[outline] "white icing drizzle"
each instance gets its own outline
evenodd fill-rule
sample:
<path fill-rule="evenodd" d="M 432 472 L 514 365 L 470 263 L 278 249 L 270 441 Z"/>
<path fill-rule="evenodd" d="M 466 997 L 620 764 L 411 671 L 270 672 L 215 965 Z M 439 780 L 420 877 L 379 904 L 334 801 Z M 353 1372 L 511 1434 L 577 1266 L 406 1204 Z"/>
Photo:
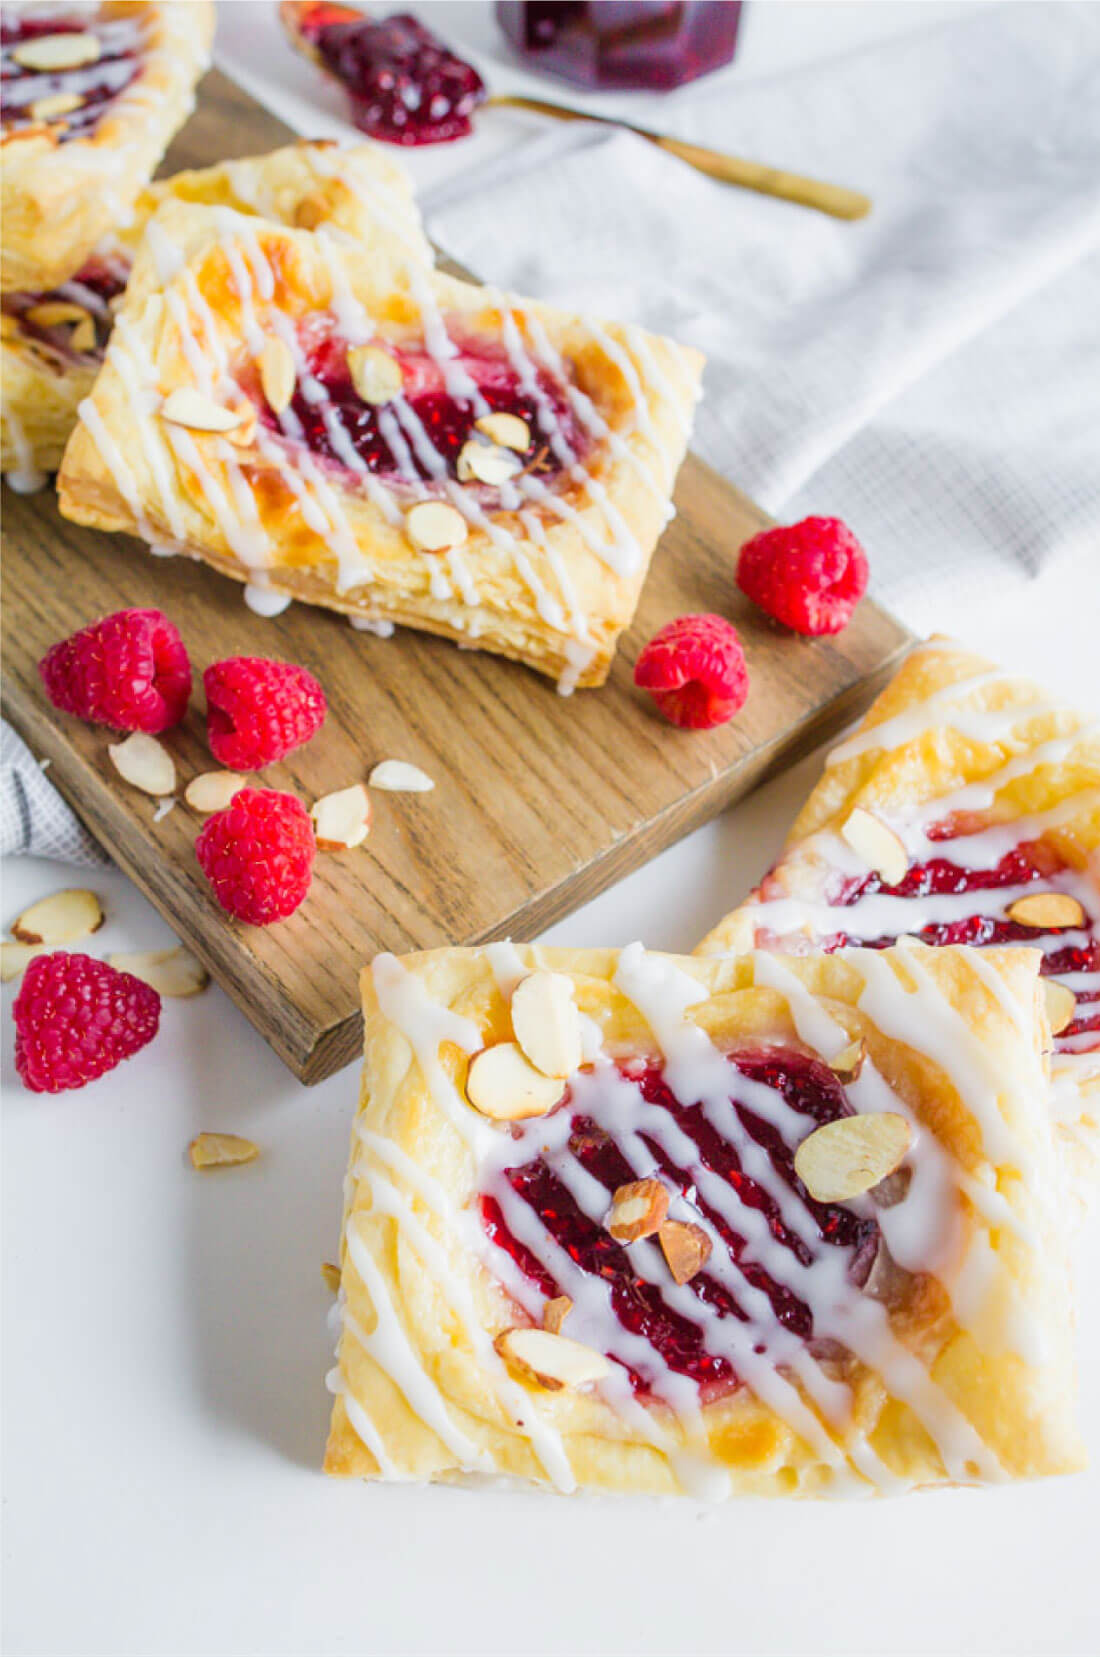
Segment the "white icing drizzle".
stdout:
<path fill-rule="evenodd" d="M 291 595 L 278 592 L 261 583 L 247 583 L 243 591 L 244 601 L 247 607 L 255 614 L 266 619 L 274 618 L 285 612 L 293 601 Z"/>

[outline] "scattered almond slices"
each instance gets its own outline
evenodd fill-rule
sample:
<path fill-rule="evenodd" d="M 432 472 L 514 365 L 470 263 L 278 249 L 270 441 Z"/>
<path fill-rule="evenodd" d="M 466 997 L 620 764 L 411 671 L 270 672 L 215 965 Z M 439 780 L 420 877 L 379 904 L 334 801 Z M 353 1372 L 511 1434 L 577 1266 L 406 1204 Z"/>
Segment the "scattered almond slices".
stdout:
<path fill-rule="evenodd" d="M 457 476 L 461 482 L 478 481 L 494 487 L 502 485 L 523 471 L 523 459 L 510 449 L 472 439 L 465 444 L 459 453 L 456 465 Z"/>
<path fill-rule="evenodd" d="M 364 841 L 369 831 L 371 822 L 371 806 L 366 787 L 360 782 L 324 796 L 314 803 L 310 813 L 314 826 L 317 848 L 324 851 L 341 851 L 353 849 Z"/>
<path fill-rule="evenodd" d="M 72 351 L 83 354 L 95 351 L 97 346 L 97 340 L 94 319 L 90 315 L 76 324 L 69 338 L 69 346 Z"/>
<path fill-rule="evenodd" d="M 348 348 L 347 364 L 356 393 L 365 403 L 375 406 L 387 404 L 400 395 L 404 383 L 400 363 L 391 354 L 377 346 L 359 345 Z"/>
<path fill-rule="evenodd" d="M 93 319 L 86 307 L 76 302 L 63 300 L 46 300 L 29 307 L 24 314 L 25 319 L 34 326 L 44 328 L 89 322 Z"/>
<path fill-rule="evenodd" d="M 909 864 L 907 851 L 899 836 L 880 818 L 861 807 L 856 807 L 841 828 L 841 837 L 888 886 L 895 886 L 905 877 Z"/>
<path fill-rule="evenodd" d="M 573 1306 L 572 1298 L 564 1294 L 548 1300 L 544 1306 L 543 1315 L 543 1329 L 549 1333 L 559 1334 L 567 1317 Z"/>
<path fill-rule="evenodd" d="M 100 40 L 93 34 L 88 32 L 47 34 L 21 43 L 14 48 L 11 56 L 20 67 L 37 72 L 47 72 L 77 68 L 98 61 L 101 55 Z"/>
<path fill-rule="evenodd" d="M 511 1016 L 514 1035 L 525 1057 L 547 1077 L 567 1078 L 580 1068 L 583 1059 L 580 1016 L 575 1002 L 573 982 L 563 974 L 540 970 L 532 973 L 521 981 L 511 998 Z"/>
<path fill-rule="evenodd" d="M 495 1338 L 494 1347 L 507 1364 L 524 1379 L 552 1391 L 578 1387 L 603 1379 L 611 1372 L 610 1362 L 604 1355 L 562 1335 L 533 1327 L 516 1327 L 504 1331 Z"/>
<path fill-rule="evenodd" d="M 1086 923 L 1085 911 L 1077 899 L 1066 893 L 1050 891 L 1025 895 L 1011 904 L 1006 911 L 1008 918 L 1018 924 L 1041 931 L 1082 928 Z"/>
<path fill-rule="evenodd" d="M 531 442 L 530 428 L 522 417 L 507 412 L 499 411 L 480 417 L 474 424 L 475 429 L 495 444 L 521 454 L 525 453 Z"/>
<path fill-rule="evenodd" d="M 29 112 L 33 120 L 47 122 L 59 119 L 82 107 L 84 99 L 76 93 L 59 91 L 42 97 L 31 103 Z"/>
<path fill-rule="evenodd" d="M 191 387 L 178 387 L 165 398 L 160 410 L 161 418 L 167 422 L 194 431 L 208 433 L 227 433 L 236 429 L 244 419 L 244 411 L 227 408 Z"/>
<path fill-rule="evenodd" d="M 855 1081 L 860 1075 L 867 1053 L 866 1043 L 863 1038 L 858 1038 L 847 1045 L 828 1062 L 828 1067 L 842 1083 L 847 1084 Z"/>
<path fill-rule="evenodd" d="M 27 944 L 3 940 L 0 944 L 0 981 L 8 982 L 20 977 L 30 963 L 36 956 L 50 952 L 53 946 L 45 944 Z"/>
<path fill-rule="evenodd" d="M 615 1191 L 605 1223 L 610 1235 L 618 1241 L 628 1243 L 656 1234 L 666 1220 L 669 1206 L 669 1190 L 660 1180 L 648 1178 L 623 1184 Z"/>
<path fill-rule="evenodd" d="M 255 441 L 258 424 L 258 416 L 254 405 L 247 403 L 238 410 L 229 411 L 237 413 L 237 424 L 225 433 L 226 441 L 239 448 L 249 448 Z"/>
<path fill-rule="evenodd" d="M 912 1144 L 912 1129 L 904 1117 L 893 1112 L 843 1117 L 823 1125 L 810 1134 L 798 1147 L 794 1160 L 795 1171 L 812 1198 L 823 1202 L 843 1201 L 870 1190 L 897 1169 Z"/>
<path fill-rule="evenodd" d="M 189 998 L 203 991 L 209 983 L 209 974 L 198 959 L 181 944 L 170 948 L 156 951 L 112 953 L 107 956 L 108 964 L 141 979 L 167 998 Z"/>
<path fill-rule="evenodd" d="M 423 501 L 413 506 L 405 515 L 405 528 L 409 539 L 418 550 L 429 553 L 442 553 L 465 543 L 468 533 L 466 520 L 457 509 L 441 501 Z"/>
<path fill-rule="evenodd" d="M 156 738 L 144 732 L 134 732 L 121 743 L 108 745 L 108 754 L 114 767 L 126 782 L 148 794 L 159 797 L 173 794 L 176 784 L 176 771 L 174 762 L 168 752 Z"/>
<path fill-rule="evenodd" d="M 240 790 L 247 785 L 245 776 L 229 771 L 221 770 L 198 774 L 189 782 L 184 792 L 184 800 L 194 810 L 204 815 L 225 809 Z"/>
<path fill-rule="evenodd" d="M 677 1285 L 688 1282 L 704 1267 L 712 1252 L 712 1241 L 703 1228 L 691 1222 L 667 1220 L 659 1227 L 658 1240 L 671 1274 Z"/>
<path fill-rule="evenodd" d="M 290 404 L 295 391 L 297 376 L 292 353 L 284 338 L 273 334 L 266 339 L 258 361 L 261 385 L 266 401 L 274 414 L 281 415 Z"/>
<path fill-rule="evenodd" d="M 339 1265 L 326 1261 L 321 1264 L 321 1275 L 326 1285 L 333 1294 L 338 1293 L 341 1283 L 341 1269 Z"/>
<path fill-rule="evenodd" d="M 1052 1034 L 1057 1035 L 1064 1031 L 1074 1020 L 1076 1015 L 1076 997 L 1068 987 L 1050 978 L 1044 978 L 1040 980 L 1045 1001 L 1047 1014 Z"/>
<path fill-rule="evenodd" d="M 190 1143 L 189 1154 L 192 1165 L 199 1170 L 239 1165 L 253 1161 L 259 1156 L 259 1147 L 252 1141 L 233 1134 L 214 1132 L 202 1132 Z"/>
<path fill-rule="evenodd" d="M 561 1080 L 546 1076 L 529 1063 L 519 1046 L 512 1042 L 501 1042 L 483 1049 L 471 1059 L 466 1082 L 466 1092 L 469 1102 L 483 1115 L 495 1121 L 515 1121 L 545 1115 L 564 1097 L 565 1087 Z"/>
<path fill-rule="evenodd" d="M 386 791 L 401 792 L 428 792 L 435 788 L 434 780 L 420 768 L 409 762 L 391 759 L 380 762 L 373 767 L 368 778 L 369 786 Z"/>
<path fill-rule="evenodd" d="M 38 901 L 23 912 L 11 926 L 13 937 L 22 944 L 57 947 L 78 941 L 97 931 L 103 924 L 105 916 L 97 894 L 85 889 L 65 889 Z"/>

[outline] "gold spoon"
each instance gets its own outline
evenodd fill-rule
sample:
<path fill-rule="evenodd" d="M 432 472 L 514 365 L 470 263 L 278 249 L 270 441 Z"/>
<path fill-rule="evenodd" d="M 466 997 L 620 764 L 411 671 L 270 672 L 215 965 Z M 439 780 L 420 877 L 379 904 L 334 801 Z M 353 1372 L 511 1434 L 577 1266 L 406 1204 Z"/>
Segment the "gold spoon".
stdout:
<path fill-rule="evenodd" d="M 853 220 L 866 216 L 873 206 L 869 197 L 856 191 L 738 157 L 649 130 L 626 121 L 527 96 L 499 94 L 490 96 L 483 107 L 508 107 L 528 110 L 562 120 L 583 120 L 624 128 L 717 180 L 806 206 L 838 218 Z"/>

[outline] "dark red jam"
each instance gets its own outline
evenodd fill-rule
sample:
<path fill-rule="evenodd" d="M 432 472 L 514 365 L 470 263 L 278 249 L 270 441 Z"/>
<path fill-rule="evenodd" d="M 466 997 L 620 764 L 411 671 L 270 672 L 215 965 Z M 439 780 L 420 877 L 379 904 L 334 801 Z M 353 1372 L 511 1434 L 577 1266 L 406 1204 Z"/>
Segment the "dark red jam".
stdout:
<path fill-rule="evenodd" d="M 831 902 L 842 909 L 871 894 L 914 899 L 936 894 L 977 892 L 1031 885 L 1043 890 L 1056 889 L 1056 875 L 1065 867 L 1047 845 L 1035 841 L 1017 846 L 991 868 L 974 870 L 941 856 L 911 865 L 902 881 L 890 887 L 875 873 L 845 884 Z M 1050 934 L 1020 924 L 1003 915 L 977 914 L 950 922 L 931 923 L 908 933 L 929 945 L 1035 944 Z M 1100 931 L 1096 917 L 1086 914 L 1088 941 L 1045 952 L 1040 970 L 1045 977 L 1100 971 Z M 1100 1030 L 1100 995 L 1079 991 L 1077 1017 L 1061 1035 L 1076 1036 L 1087 1030 Z M 878 950 L 896 942 L 896 935 L 886 934 L 870 939 L 857 938 L 841 930 L 820 941 L 826 952 L 857 945 Z M 953 839 L 953 835 L 930 830 L 929 839 Z"/>
<path fill-rule="evenodd" d="M 496 16 L 506 36 L 534 69 L 589 87 L 664 89 L 674 88 L 729 62 L 734 55 L 741 7 L 737 0 L 615 0 L 497 0 Z"/>
<path fill-rule="evenodd" d="M 350 8 L 323 3 L 283 6 L 283 16 L 293 40 L 307 49 L 333 77 L 341 82 L 350 97 L 355 124 L 372 138 L 409 147 L 451 141 L 470 133 L 472 111 L 486 98 L 486 87 L 475 69 L 452 52 L 441 39 L 408 14 L 396 14 L 384 19 L 371 19 Z"/>
<path fill-rule="evenodd" d="M 729 1055 L 729 1098 L 745 1131 L 763 1148 L 779 1180 L 798 1194 L 817 1227 L 814 1249 L 788 1229 L 772 1196 L 743 1172 L 736 1149 L 711 1125 L 700 1102 L 681 1102 L 667 1086 L 660 1066 L 620 1067 L 649 1102 L 666 1110 L 695 1146 L 699 1163 L 725 1181 L 743 1206 L 763 1212 L 772 1236 L 805 1267 L 821 1247 L 846 1251 L 849 1278 L 859 1286 L 867 1280 L 879 1245 L 879 1226 L 843 1207 L 811 1200 L 793 1169 L 794 1150 L 775 1128 L 739 1098 L 738 1080 L 743 1076 L 777 1090 L 789 1108 L 806 1117 L 806 1131 L 850 1113 L 839 1081 L 821 1062 L 787 1049 L 764 1048 Z M 613 1311 L 624 1328 L 645 1338 L 666 1367 L 698 1382 L 709 1399 L 740 1384 L 731 1359 L 707 1350 L 701 1326 L 665 1304 L 660 1288 L 635 1273 L 627 1250 L 598 1222 L 588 1218 L 547 1163 L 538 1157 L 504 1172 L 513 1190 L 533 1209 L 546 1229 L 583 1271 L 603 1278 L 610 1286 Z M 655 1140 L 641 1135 L 653 1157 L 653 1172 L 708 1219 L 751 1285 L 767 1295 L 779 1325 L 809 1343 L 815 1335 L 811 1309 L 793 1291 L 776 1283 L 753 1257 L 752 1246 L 698 1192 L 691 1169 L 676 1165 Z M 603 1121 L 577 1112 L 568 1146 L 583 1168 L 607 1187 L 609 1208 L 614 1190 L 638 1177 L 616 1143 L 612 1106 Z M 483 1194 L 479 1203 L 486 1232 L 549 1298 L 564 1292 L 529 1250 L 512 1235 L 496 1200 Z M 746 1322 L 746 1313 L 726 1286 L 704 1268 L 687 1285 L 697 1298 L 724 1316 Z M 658 1371 L 639 1368 L 629 1370 L 635 1391 L 646 1392 Z M 574 1108 L 569 1094 L 560 1109 Z"/>
<path fill-rule="evenodd" d="M 5 131 L 47 119 L 60 143 L 90 135 L 112 101 L 136 78 L 140 68 L 143 28 L 140 18 L 124 16 L 37 15 L 34 11 L 7 8 L 0 24 L 0 102 Z M 14 54 L 18 46 L 43 37 L 62 34 L 94 35 L 100 50 L 96 60 L 73 68 L 39 71 L 19 65 Z M 55 116 L 39 117 L 31 106 L 56 94 L 71 94 L 80 98 L 80 106 Z"/>
<path fill-rule="evenodd" d="M 345 467 L 344 434 L 369 472 L 386 478 L 401 475 L 403 461 L 424 481 L 434 476 L 429 448 L 442 457 L 448 477 L 456 479 L 458 458 L 465 444 L 476 439 L 475 422 L 485 411 L 470 400 L 449 394 L 440 365 L 426 354 L 412 350 L 390 352 L 402 369 L 402 401 L 412 411 L 413 421 L 394 403 L 378 405 L 363 401 L 352 382 L 346 341 L 329 333 L 306 346 L 308 367 L 314 383 L 298 384 L 290 407 L 311 450 Z M 546 477 L 561 469 L 540 416 L 539 400 L 521 384 L 519 375 L 505 356 L 491 355 L 481 347 L 464 350 L 448 364 L 449 372 L 461 371 L 473 382 L 490 412 L 514 414 L 525 420 L 530 434 L 529 446 L 519 457 L 527 471 Z M 565 388 L 540 369 L 536 374 L 539 391 L 572 455 L 580 456 L 584 439 L 565 397 Z M 275 419 L 265 407 L 261 413 L 271 427 Z M 317 398 L 317 385 L 324 389 L 324 398 Z"/>
<path fill-rule="evenodd" d="M 101 355 L 104 349 L 114 320 L 109 302 L 125 289 L 129 273 L 129 263 L 123 256 L 94 255 L 79 273 L 57 289 L 44 292 L 9 292 L 0 297 L 3 313 L 17 318 L 22 332 L 60 355 L 70 358 Z M 40 308 L 58 304 L 81 307 L 91 320 L 94 332 L 94 344 L 81 346 L 84 335 L 78 332 L 79 324 L 76 320 L 51 322 L 36 319 Z"/>

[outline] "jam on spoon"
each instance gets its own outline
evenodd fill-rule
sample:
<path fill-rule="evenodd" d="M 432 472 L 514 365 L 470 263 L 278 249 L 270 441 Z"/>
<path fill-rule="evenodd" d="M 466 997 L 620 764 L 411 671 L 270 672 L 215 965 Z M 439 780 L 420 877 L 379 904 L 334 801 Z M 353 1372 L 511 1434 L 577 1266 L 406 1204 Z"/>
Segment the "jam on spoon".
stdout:
<path fill-rule="evenodd" d="M 452 141 L 471 132 L 470 114 L 486 97 L 486 87 L 475 69 L 451 52 L 447 45 L 410 15 L 398 13 L 381 20 L 371 19 L 355 9 L 321 0 L 284 0 L 279 12 L 292 45 L 342 84 L 350 97 L 355 124 L 370 137 L 390 143 L 413 146 Z"/>

